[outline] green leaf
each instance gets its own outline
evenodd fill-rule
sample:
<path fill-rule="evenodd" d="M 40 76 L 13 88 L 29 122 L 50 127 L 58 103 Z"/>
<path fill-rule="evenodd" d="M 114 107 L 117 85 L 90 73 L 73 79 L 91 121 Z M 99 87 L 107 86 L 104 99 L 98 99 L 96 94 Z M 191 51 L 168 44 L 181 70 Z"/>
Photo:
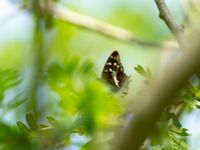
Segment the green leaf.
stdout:
<path fill-rule="evenodd" d="M 48 116 L 46 117 L 48 121 L 50 124 L 55 125 L 57 122 L 55 118 L 51 116 Z"/>
<path fill-rule="evenodd" d="M 187 148 L 186 139 L 185 137 L 190 135 L 187 133 L 187 129 L 183 128 L 177 128 L 177 126 L 171 125 L 170 126 L 169 135 L 171 146 L 171 148 L 175 150 L 177 149 L 186 150 Z"/>
<path fill-rule="evenodd" d="M 32 112 L 30 112 L 26 114 L 26 120 L 30 128 L 30 129 L 35 130 L 39 129 L 38 128 L 38 125 L 35 117 Z"/>
<path fill-rule="evenodd" d="M 174 114 L 172 117 L 173 125 L 174 125 L 178 128 L 181 128 L 182 126 L 178 119 Z"/>
<path fill-rule="evenodd" d="M 78 56 L 74 56 L 70 59 L 69 60 L 65 66 L 65 74 L 69 76 L 72 75 L 73 75 L 73 73 L 77 70 L 74 68 L 78 68 L 80 60 Z"/>
<path fill-rule="evenodd" d="M 7 107 L 8 107 L 8 109 L 16 108 L 17 107 L 23 104 L 26 100 L 27 99 L 15 99 L 13 100 L 9 103 Z"/>
<path fill-rule="evenodd" d="M 4 92 L 8 89 L 13 87 L 17 85 L 21 80 L 19 76 L 19 72 L 15 70 L 8 69 L 6 70 L 0 70 L 0 101 L 2 100 L 4 96 Z"/>
<path fill-rule="evenodd" d="M 19 121 L 17 121 L 17 125 L 20 130 L 26 133 L 30 132 L 30 129 L 23 123 Z"/>
<path fill-rule="evenodd" d="M 152 77 L 152 74 L 149 68 L 147 66 L 146 69 L 141 66 L 142 65 L 137 65 L 134 69 L 141 75 L 146 78 L 149 79 L 153 78 Z"/>
<path fill-rule="evenodd" d="M 180 135 L 183 136 L 190 136 L 190 134 L 186 132 L 189 130 L 185 128 L 182 128 Z"/>

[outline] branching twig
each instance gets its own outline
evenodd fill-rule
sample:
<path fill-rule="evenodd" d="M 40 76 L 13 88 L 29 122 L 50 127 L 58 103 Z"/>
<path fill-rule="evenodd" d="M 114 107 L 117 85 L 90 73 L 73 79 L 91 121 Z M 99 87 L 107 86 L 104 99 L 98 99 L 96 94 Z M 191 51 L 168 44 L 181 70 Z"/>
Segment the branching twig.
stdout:
<path fill-rule="evenodd" d="M 54 15 L 60 19 L 77 26 L 80 27 L 84 28 L 97 33 L 102 34 L 106 36 L 114 38 L 118 40 L 134 44 L 138 44 L 143 46 L 147 46 L 160 48 L 164 48 L 177 49 L 177 46 L 171 45 L 165 44 L 167 43 L 161 44 L 155 43 L 142 40 L 135 38 L 132 33 L 124 29 L 107 23 L 100 21 L 88 16 L 82 15 L 69 9 L 64 7 L 61 5 L 57 4 L 53 4 L 52 9 Z"/>
<path fill-rule="evenodd" d="M 50 11 L 57 17 L 62 20 L 72 24 L 76 26 L 84 28 L 89 30 L 118 40 L 129 43 L 134 44 L 138 44 L 142 46 L 146 46 L 158 48 L 167 49 L 173 49 L 171 50 L 178 49 L 178 48 L 177 44 L 174 42 L 165 42 L 160 44 L 158 43 L 150 42 L 139 39 L 133 36 L 133 34 L 127 30 L 117 26 L 111 25 L 102 21 L 100 21 L 91 17 L 85 16 L 71 10 L 63 6 L 56 3 L 55 3 L 51 5 L 50 4 Z M 11 13 L 10 15 L 5 17 L 3 21 L 2 19 L 0 22 L 0 26 L 4 25 L 4 24 L 16 15 L 16 13 Z M 25 5 L 23 5 L 19 7 L 13 12 L 19 11 L 21 9 L 31 9 L 26 7 L 29 7 Z M 46 8 L 46 6 L 44 6 L 44 11 Z M 45 11 L 49 11 L 49 10 L 47 10 Z"/>
<path fill-rule="evenodd" d="M 184 29 L 182 25 L 177 25 L 179 24 L 175 23 L 170 12 L 169 13 L 169 9 L 168 9 L 166 4 L 164 0 L 155 0 L 156 3 L 159 10 L 159 15 L 160 17 L 166 24 L 176 39 L 180 46 L 181 48 L 183 44 L 184 34 Z"/>
<path fill-rule="evenodd" d="M 118 143 L 114 150 L 138 150 L 144 142 L 153 127 L 158 119 L 159 119 L 160 115 L 166 106 L 171 103 L 173 99 L 176 95 L 179 90 L 184 86 L 184 84 L 188 79 L 196 70 L 200 65 L 200 61 L 199 57 L 200 53 L 199 49 L 200 47 L 200 43 L 197 41 L 200 37 L 200 32 L 198 32 L 197 36 L 190 39 L 192 41 L 187 41 L 189 45 L 185 48 L 186 52 L 175 62 L 173 66 L 168 67 L 160 78 L 159 83 L 155 87 L 153 92 L 142 98 L 136 99 L 140 102 L 143 102 L 139 110 L 135 114 L 135 116 L 128 126 L 125 132 L 119 140 L 119 145 Z"/>

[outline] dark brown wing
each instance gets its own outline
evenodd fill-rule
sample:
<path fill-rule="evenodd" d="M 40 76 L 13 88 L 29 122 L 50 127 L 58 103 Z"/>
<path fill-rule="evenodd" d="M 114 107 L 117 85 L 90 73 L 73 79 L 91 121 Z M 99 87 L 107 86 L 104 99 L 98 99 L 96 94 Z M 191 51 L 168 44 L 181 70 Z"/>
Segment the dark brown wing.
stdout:
<path fill-rule="evenodd" d="M 121 63 L 119 53 L 116 51 L 114 51 L 107 60 L 103 69 L 102 76 L 102 77 L 107 83 L 113 87 L 113 89 L 118 90 L 122 88 L 124 84 L 128 79 L 127 75 L 124 73 L 124 69 Z"/>

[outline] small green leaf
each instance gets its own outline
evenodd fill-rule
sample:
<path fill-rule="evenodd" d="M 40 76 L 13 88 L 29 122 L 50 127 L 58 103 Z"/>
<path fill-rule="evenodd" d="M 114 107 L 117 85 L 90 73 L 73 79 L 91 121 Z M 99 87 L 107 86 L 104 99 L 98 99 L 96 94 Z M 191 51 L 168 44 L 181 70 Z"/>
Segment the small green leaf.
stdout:
<path fill-rule="evenodd" d="M 73 56 L 68 62 L 66 66 L 65 67 L 65 74 L 68 75 L 72 75 L 76 69 L 74 68 L 77 68 L 79 64 L 79 60 L 80 61 L 78 56 Z"/>
<path fill-rule="evenodd" d="M 140 74 L 144 76 L 145 76 L 145 71 L 143 67 L 139 65 L 137 65 L 134 69 Z"/>
<path fill-rule="evenodd" d="M 190 134 L 186 132 L 189 130 L 185 128 L 182 128 L 182 132 L 179 134 L 182 136 L 190 136 Z"/>
<path fill-rule="evenodd" d="M 174 125 L 178 128 L 181 128 L 182 126 L 178 119 L 174 114 L 172 117 L 173 125 Z"/>
<path fill-rule="evenodd" d="M 147 66 L 146 69 L 141 66 L 142 65 L 137 65 L 134 69 L 141 75 L 144 77 L 150 79 L 148 78 L 152 78 L 152 74 L 149 68 Z"/>
<path fill-rule="evenodd" d="M 56 119 L 55 118 L 51 116 L 48 116 L 46 117 L 48 121 L 50 124 L 55 125 L 56 123 Z"/>
<path fill-rule="evenodd" d="M 26 133 L 30 132 L 30 129 L 23 123 L 19 121 L 17 123 L 18 128 L 22 131 Z"/>
<path fill-rule="evenodd" d="M 8 104 L 8 108 L 10 109 L 15 108 L 19 106 L 25 102 L 27 100 L 23 99 L 18 99 L 20 100 L 14 100 Z"/>
<path fill-rule="evenodd" d="M 29 126 L 32 130 L 37 130 L 38 128 L 37 122 L 35 116 L 34 117 L 33 113 L 30 112 L 26 114 L 26 120 Z"/>

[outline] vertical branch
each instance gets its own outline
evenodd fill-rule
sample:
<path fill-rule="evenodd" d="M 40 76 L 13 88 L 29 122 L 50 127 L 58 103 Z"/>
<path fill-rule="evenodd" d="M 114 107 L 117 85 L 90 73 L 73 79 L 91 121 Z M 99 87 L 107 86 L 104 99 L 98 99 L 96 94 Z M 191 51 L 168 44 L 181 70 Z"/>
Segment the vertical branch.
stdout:
<path fill-rule="evenodd" d="M 179 25 L 174 21 L 172 16 L 164 0 L 155 0 L 156 3 L 159 11 L 159 17 L 165 22 L 169 29 L 172 33 L 176 39 L 179 44 L 179 45 L 182 49 L 182 45 L 184 44 L 184 27 L 181 25 Z"/>
<path fill-rule="evenodd" d="M 45 14 L 44 14 L 41 6 L 41 2 L 46 2 L 46 0 L 35 0 L 33 1 L 32 2 L 32 11 L 34 19 L 34 23 L 33 36 L 32 57 L 31 79 L 29 93 L 29 100 L 28 109 L 32 111 L 34 115 L 36 120 L 35 120 L 39 125 L 39 121 L 41 118 L 43 111 L 38 107 L 43 99 L 42 100 L 40 96 L 38 93 L 40 89 L 39 88 L 41 85 L 42 78 L 42 74 L 44 71 L 44 63 L 45 59 L 44 57 L 45 39 L 44 41 L 45 33 L 45 24 L 46 26 Z M 47 149 L 45 144 L 43 140 L 42 139 L 38 139 L 38 140 L 35 144 L 36 149 Z M 41 137 L 43 133 L 39 130 L 36 130 L 37 137 L 39 138 Z"/>
<path fill-rule="evenodd" d="M 43 70 L 44 58 L 43 52 L 44 50 L 44 25 L 45 23 L 43 17 L 41 13 L 40 0 L 34 0 L 36 1 L 32 1 L 32 5 L 33 15 L 35 23 L 33 31 L 33 37 L 32 56 L 32 62 L 31 79 L 29 93 L 29 107 L 28 109 L 32 110 L 36 116 L 36 118 L 40 117 L 40 113 L 41 113 L 38 108 L 38 103 L 39 101 L 37 95 L 39 85 L 41 77 L 41 74 Z"/>

